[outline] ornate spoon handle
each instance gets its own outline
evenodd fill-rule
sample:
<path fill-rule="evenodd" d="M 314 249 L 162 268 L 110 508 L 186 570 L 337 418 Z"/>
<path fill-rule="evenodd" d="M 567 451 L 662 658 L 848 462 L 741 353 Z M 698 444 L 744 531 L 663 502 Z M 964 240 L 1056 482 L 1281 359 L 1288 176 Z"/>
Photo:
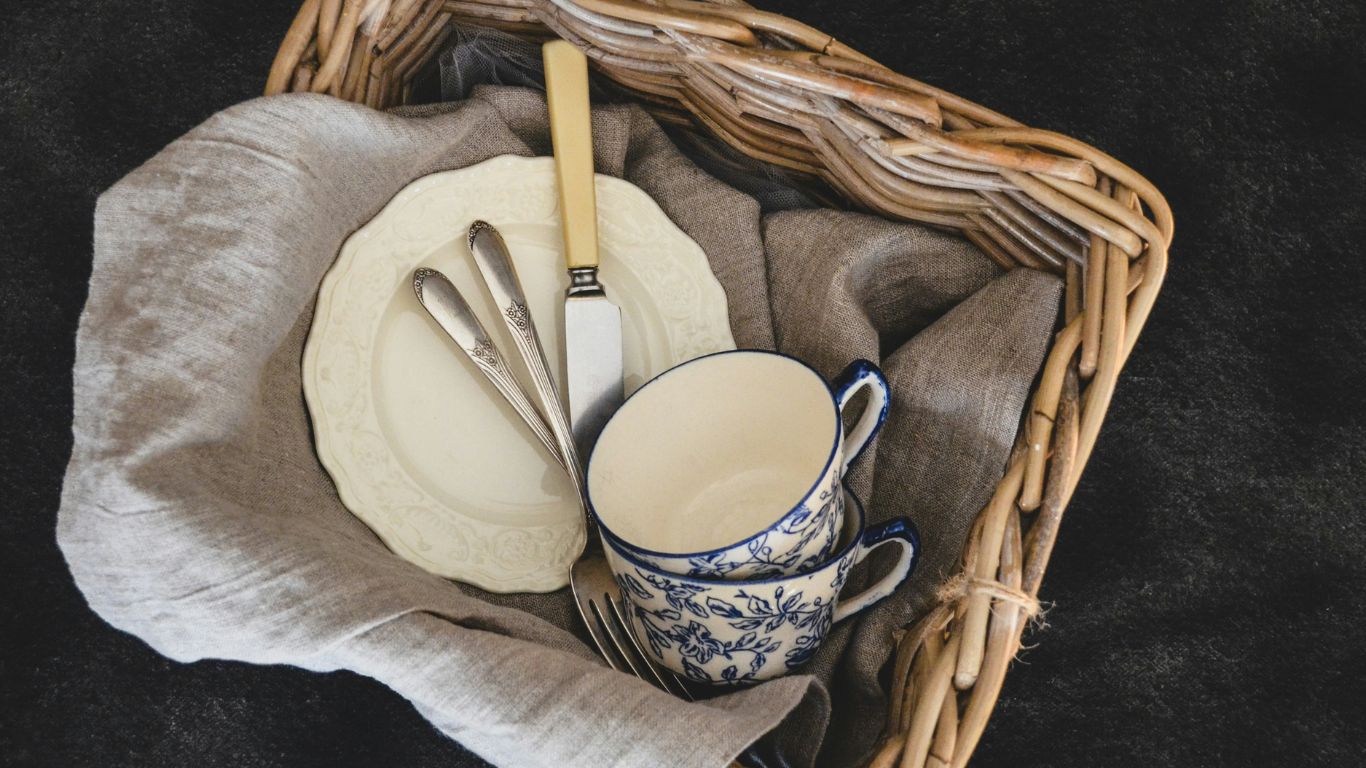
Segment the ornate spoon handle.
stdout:
<path fill-rule="evenodd" d="M 561 454 L 565 457 L 570 476 L 582 497 L 584 490 L 583 474 L 567 416 L 563 408 L 532 318 L 515 268 L 500 234 L 490 224 L 476 220 L 469 229 L 468 242 L 477 266 L 495 303 L 498 307 L 532 376 L 542 413 L 554 436 Z"/>
<path fill-rule="evenodd" d="M 561 452 L 551 431 L 508 366 L 478 319 L 455 287 L 443 273 L 427 268 L 419 268 L 414 272 L 413 287 L 419 301 L 448 335 L 504 397 L 557 462 L 568 471 L 567 459 Z"/>

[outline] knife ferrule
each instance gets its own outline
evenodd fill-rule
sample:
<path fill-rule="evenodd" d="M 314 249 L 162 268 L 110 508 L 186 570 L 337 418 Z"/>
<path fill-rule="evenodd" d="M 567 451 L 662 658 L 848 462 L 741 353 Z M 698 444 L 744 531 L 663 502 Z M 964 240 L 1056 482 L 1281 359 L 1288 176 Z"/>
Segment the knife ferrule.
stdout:
<path fill-rule="evenodd" d="M 567 295 L 587 297 L 595 294 L 600 295 L 605 295 L 604 289 L 598 278 L 598 269 L 595 265 L 591 267 L 581 267 L 568 269 L 570 284 L 567 289 Z"/>

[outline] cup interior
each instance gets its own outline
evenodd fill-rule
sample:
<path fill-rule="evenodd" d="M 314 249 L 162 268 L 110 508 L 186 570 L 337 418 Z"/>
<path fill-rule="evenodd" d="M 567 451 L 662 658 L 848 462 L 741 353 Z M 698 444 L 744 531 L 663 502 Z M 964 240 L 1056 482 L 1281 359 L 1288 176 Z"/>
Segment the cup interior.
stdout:
<path fill-rule="evenodd" d="M 838 446 L 840 419 L 830 388 L 822 376 L 797 359 L 771 352 L 743 350 L 705 356 L 676 367 L 653 379 L 629 398 L 603 429 L 589 462 L 588 481 L 589 502 L 600 523 L 619 539 L 639 549 L 666 554 L 703 553 L 736 545 L 774 525 L 811 493 L 832 461 Z"/>

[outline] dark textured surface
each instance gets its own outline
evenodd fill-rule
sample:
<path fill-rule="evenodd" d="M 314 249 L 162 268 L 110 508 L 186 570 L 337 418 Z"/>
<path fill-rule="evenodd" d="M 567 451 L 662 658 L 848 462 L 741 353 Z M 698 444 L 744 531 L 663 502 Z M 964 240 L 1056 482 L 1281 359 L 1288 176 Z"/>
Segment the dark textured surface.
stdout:
<path fill-rule="evenodd" d="M 1022 119 L 1094 142 L 1147 174 L 1169 197 L 1177 216 L 1177 240 L 1166 290 L 1125 374 L 1100 443 L 1068 515 L 1043 594 L 1058 605 L 1012 672 L 976 765 L 1359 765 L 1366 761 L 1366 654 L 1361 653 L 1366 581 L 1366 415 L 1359 399 L 1366 388 L 1366 262 L 1358 251 L 1366 234 L 1366 62 L 1363 10 L 1354 2 L 1010 2 L 990 0 L 847 2 L 834 6 L 788 0 L 764 5 L 813 23 L 893 67 Z M 295 3 L 60 2 L 13 7 L 0 31 L 0 267 L 0 392 L 5 522 L 0 547 L 0 764 L 86 766 L 462 765 L 470 761 L 393 693 L 357 676 L 221 663 L 173 664 L 94 617 L 74 588 L 52 537 L 61 476 L 68 452 L 72 342 L 89 269 L 91 212 L 96 194 L 176 136 L 222 107 L 256 94 Z"/>

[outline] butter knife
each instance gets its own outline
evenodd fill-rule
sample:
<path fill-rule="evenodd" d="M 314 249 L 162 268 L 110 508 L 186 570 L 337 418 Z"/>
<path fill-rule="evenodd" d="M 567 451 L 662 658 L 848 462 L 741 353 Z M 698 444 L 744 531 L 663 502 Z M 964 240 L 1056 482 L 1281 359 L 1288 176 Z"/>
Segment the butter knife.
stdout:
<path fill-rule="evenodd" d="M 479 272 L 530 373 L 545 421 L 549 427 L 575 488 L 582 498 L 584 490 L 582 469 L 569 424 L 537 333 L 518 274 L 501 236 L 495 228 L 483 221 L 475 221 L 468 230 L 468 244 Z"/>
<path fill-rule="evenodd" d="M 570 278 L 564 310 L 566 372 L 569 412 L 574 438 L 580 456 L 588 457 L 602 428 L 623 400 L 623 364 L 620 308 L 610 302 L 598 277 L 598 244 L 591 126 L 586 57 L 572 43 L 557 39 L 542 46 L 552 141 L 554 150 L 566 260 Z"/>
<path fill-rule="evenodd" d="M 568 471 L 568 461 L 563 457 L 550 429 L 530 401 L 525 391 L 512 373 L 499 351 L 463 297 L 445 275 L 438 271 L 424 267 L 416 270 L 413 276 L 413 289 L 419 301 L 436 322 L 505 398 L 555 460 Z"/>

